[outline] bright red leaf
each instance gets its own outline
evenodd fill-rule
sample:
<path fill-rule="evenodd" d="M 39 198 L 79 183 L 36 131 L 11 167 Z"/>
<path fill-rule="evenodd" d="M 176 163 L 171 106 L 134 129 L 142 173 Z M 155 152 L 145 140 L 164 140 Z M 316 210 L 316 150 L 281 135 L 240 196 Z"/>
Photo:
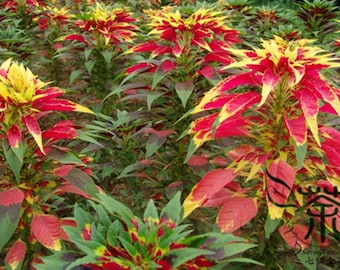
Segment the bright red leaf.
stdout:
<path fill-rule="evenodd" d="M 183 204 L 184 210 L 184 216 L 188 216 L 192 211 L 198 207 L 200 207 L 203 203 L 211 198 L 218 192 L 227 184 L 233 180 L 235 176 L 233 169 L 215 169 L 215 170 L 208 172 L 192 190 L 185 200 Z"/>
<path fill-rule="evenodd" d="M 281 218 L 284 210 L 285 209 L 281 206 L 285 206 L 287 200 L 292 190 L 293 185 L 295 180 L 295 176 L 296 172 L 291 166 L 281 159 L 277 159 L 271 163 L 267 172 L 266 176 L 267 182 L 266 181 L 267 201 L 269 209 L 269 215 L 271 219 L 277 219 Z"/>
<path fill-rule="evenodd" d="M 28 115 L 23 117 L 24 122 L 29 132 L 32 136 L 36 142 L 41 152 L 44 153 L 43 145 L 42 140 L 40 127 L 35 117 L 31 116 L 32 115 Z"/>
<path fill-rule="evenodd" d="M 295 224 L 291 227 L 287 225 L 284 225 L 279 228 L 279 232 L 280 234 L 289 246 L 297 250 L 303 250 L 309 247 L 311 243 L 311 236 L 307 239 L 304 238 L 307 236 L 308 231 L 309 227 L 305 225 Z"/>
<path fill-rule="evenodd" d="M 288 118 L 286 115 L 284 118 L 285 124 L 289 132 L 290 137 L 295 141 L 298 146 L 303 145 L 306 143 L 307 137 L 307 130 L 305 118 L 303 115 L 300 116 L 292 118 Z"/>
<path fill-rule="evenodd" d="M 10 206 L 16 204 L 21 204 L 23 201 L 25 197 L 24 193 L 19 189 L 17 188 L 13 188 L 11 189 L 5 190 L 0 192 L 0 205 L 3 206 Z"/>
<path fill-rule="evenodd" d="M 21 240 L 17 240 L 10 248 L 7 253 L 5 259 L 5 264 L 9 266 L 10 269 L 20 269 L 20 267 L 25 257 L 26 251 L 26 244 Z"/>
<path fill-rule="evenodd" d="M 8 130 L 7 135 L 9 143 L 12 148 L 18 148 L 20 143 L 22 140 L 22 135 L 21 131 L 17 125 L 12 125 L 12 127 Z"/>
<path fill-rule="evenodd" d="M 217 217 L 217 223 L 222 232 L 232 232 L 238 229 L 245 224 L 254 218 L 257 214 L 258 210 L 257 204 L 255 198 L 238 197 L 234 197 L 225 201 L 220 210 Z"/>
<path fill-rule="evenodd" d="M 42 214 L 34 213 L 31 224 L 31 228 L 33 236 L 44 246 L 50 249 L 57 251 L 61 251 L 61 230 L 60 223 L 57 217 L 53 215 L 49 214 Z"/>

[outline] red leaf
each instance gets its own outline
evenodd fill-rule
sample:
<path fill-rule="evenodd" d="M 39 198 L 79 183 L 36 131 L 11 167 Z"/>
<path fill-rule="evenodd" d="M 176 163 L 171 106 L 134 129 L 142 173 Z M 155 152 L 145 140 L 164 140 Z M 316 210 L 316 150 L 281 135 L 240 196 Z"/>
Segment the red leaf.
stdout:
<path fill-rule="evenodd" d="M 10 189 L 3 191 L 0 192 L 0 205 L 3 206 L 10 206 L 16 204 L 21 204 L 23 201 L 25 197 L 24 193 L 19 189 L 17 188 L 14 188 Z"/>
<path fill-rule="evenodd" d="M 22 139 L 22 135 L 21 131 L 17 125 L 12 125 L 12 126 L 9 130 L 8 128 L 7 136 L 9 143 L 12 148 L 18 148 Z"/>
<path fill-rule="evenodd" d="M 279 232 L 280 234 L 289 246 L 295 249 L 299 250 L 303 250 L 309 247 L 311 243 L 311 236 L 307 239 L 305 239 L 306 234 L 307 236 L 308 231 L 308 227 L 304 225 L 296 224 L 291 227 L 284 225 L 279 228 Z"/>
<path fill-rule="evenodd" d="M 171 72 L 176 66 L 176 64 L 170 60 L 165 60 L 161 65 L 162 71 L 165 72 Z"/>
<path fill-rule="evenodd" d="M 206 110 L 205 106 L 212 101 L 217 98 L 224 92 L 234 88 L 241 85 L 249 85 L 260 86 L 260 80 L 259 76 L 252 72 L 247 72 L 249 73 L 243 73 L 231 76 L 230 76 L 219 83 L 207 92 L 199 104 L 195 108 L 192 113 L 195 113 Z"/>
<path fill-rule="evenodd" d="M 229 190 L 225 188 L 224 188 L 214 194 L 210 199 L 203 203 L 202 207 L 221 207 L 226 201 L 231 199 L 234 194 L 234 192 L 232 192 Z"/>
<path fill-rule="evenodd" d="M 141 72 L 155 72 L 157 67 L 155 64 L 146 62 L 141 62 L 143 63 L 139 63 L 132 66 L 125 70 L 126 74 L 130 74 L 137 71 L 140 73 Z"/>
<path fill-rule="evenodd" d="M 284 120 L 284 121 L 287 128 L 289 132 L 290 137 L 291 136 L 298 146 L 300 145 L 304 145 L 306 143 L 307 135 L 307 130 L 305 118 L 303 115 L 297 117 L 288 119 L 285 115 Z"/>
<path fill-rule="evenodd" d="M 208 79 L 210 79 L 214 77 L 215 73 L 215 69 L 211 66 L 205 66 L 199 70 L 198 73 Z"/>
<path fill-rule="evenodd" d="M 145 42 L 145 43 L 134 46 L 131 50 L 131 51 L 136 52 L 147 52 L 152 51 L 159 47 L 156 42 Z"/>
<path fill-rule="evenodd" d="M 76 40 L 83 43 L 88 44 L 88 43 L 85 39 L 83 35 L 77 34 L 70 34 L 72 35 L 68 35 L 64 37 L 64 40 L 72 40 L 70 41 Z"/>
<path fill-rule="evenodd" d="M 312 92 L 307 89 L 301 89 L 300 92 L 300 101 L 302 110 L 305 117 L 305 121 L 306 121 L 317 143 L 320 145 L 320 142 L 318 132 L 318 124 L 317 115 L 319 110 L 318 97 Z"/>
<path fill-rule="evenodd" d="M 193 188 L 192 194 L 194 200 L 198 199 L 199 200 L 204 197 L 207 199 L 212 197 L 215 193 L 222 189 L 225 185 L 232 181 L 235 177 L 234 172 L 232 169 L 215 169 L 215 170 L 208 172 L 200 181 L 195 188 Z"/>
<path fill-rule="evenodd" d="M 49 99 L 47 102 L 36 104 L 36 106 L 39 110 L 44 111 L 76 111 L 77 109 L 77 104 L 71 101 L 63 99 L 58 99 L 52 98 L 54 99 Z"/>
<path fill-rule="evenodd" d="M 219 124 L 231 117 L 237 114 L 239 114 L 246 110 L 256 103 L 257 103 L 261 100 L 261 96 L 259 93 L 253 92 L 245 92 L 247 93 L 243 93 L 235 95 L 232 99 L 228 100 L 223 106 L 219 114 L 217 119 Z"/>
<path fill-rule="evenodd" d="M 258 209 L 255 198 L 252 198 L 235 197 L 225 201 L 217 217 L 217 223 L 221 231 L 226 233 L 235 231 L 255 217 L 257 215 Z"/>
<path fill-rule="evenodd" d="M 61 121 L 56 124 L 51 128 L 47 130 L 42 132 L 42 138 L 45 139 L 50 139 L 54 140 L 63 139 L 71 139 L 76 138 L 78 134 L 72 121 L 67 120 L 65 121 Z"/>
<path fill-rule="evenodd" d="M 340 114 L 340 103 L 339 98 L 336 94 L 334 90 L 332 88 L 326 81 L 321 78 L 320 74 L 316 71 L 310 71 L 307 77 L 307 73 L 304 77 L 304 78 L 308 77 L 308 80 L 306 83 L 308 88 L 309 87 L 313 87 L 318 94 L 320 94 L 323 100 L 324 101 L 330 104 L 337 113 L 339 116 Z"/>
<path fill-rule="evenodd" d="M 206 156 L 202 155 L 198 156 L 193 156 L 189 159 L 187 163 L 189 166 L 196 167 L 202 167 L 208 164 L 208 158 Z"/>
<path fill-rule="evenodd" d="M 291 166 L 281 159 L 278 159 L 270 164 L 268 171 L 266 175 L 267 181 L 266 186 L 267 198 L 269 209 L 269 214 L 271 219 L 277 219 L 282 217 L 283 210 L 282 206 L 285 206 L 286 202 L 291 191 L 295 180 L 295 176 L 296 172 Z M 276 205 L 280 208 L 275 208 Z M 280 211 L 277 210 L 280 209 Z"/>
<path fill-rule="evenodd" d="M 92 198 L 91 196 L 87 194 L 83 191 L 69 183 L 64 183 L 64 184 L 56 188 L 58 189 L 55 190 L 55 194 L 60 194 L 69 193 L 76 194 L 88 199 Z"/>
<path fill-rule="evenodd" d="M 60 167 L 54 171 L 54 174 L 57 176 L 64 177 L 68 175 L 68 174 L 74 166 L 72 165 L 64 165 Z"/>
<path fill-rule="evenodd" d="M 61 251 L 61 230 L 60 223 L 57 217 L 53 215 L 49 214 L 40 214 L 34 213 L 31 224 L 31 228 L 33 236 L 43 245 L 48 248 L 57 251 Z"/>
<path fill-rule="evenodd" d="M 318 98 L 314 93 L 307 89 L 302 88 L 299 92 L 300 94 L 300 101 L 302 110 L 306 118 L 309 117 L 313 117 L 317 114 L 319 109 Z"/>
<path fill-rule="evenodd" d="M 41 132 L 39 124 L 36 119 L 32 116 L 30 115 L 28 115 L 23 117 L 24 122 L 27 128 L 29 133 L 31 134 L 38 146 L 41 152 L 45 154 L 42 141 Z"/>
<path fill-rule="evenodd" d="M 62 219 L 61 221 L 60 219 L 61 235 L 61 239 L 65 241 L 69 241 L 69 238 L 65 231 L 63 230 L 62 226 L 67 226 L 76 227 L 77 225 L 75 221 L 73 220 L 66 219 Z"/>
<path fill-rule="evenodd" d="M 5 264 L 9 266 L 11 270 L 12 269 L 19 269 L 21 264 L 23 261 L 25 257 L 26 251 L 26 244 L 21 240 L 17 240 L 10 248 L 7 253 L 5 259 Z"/>
<path fill-rule="evenodd" d="M 60 96 L 63 95 L 64 92 L 59 88 L 55 87 L 48 87 L 50 88 L 42 89 L 38 89 L 34 98 L 34 103 L 32 104 L 38 104 L 46 101 L 52 98 L 55 98 Z"/>
<path fill-rule="evenodd" d="M 215 193 L 219 192 L 223 187 L 234 179 L 235 175 L 233 169 L 215 169 L 215 170 L 208 172 L 199 182 L 192 190 L 191 192 L 185 200 L 183 204 L 184 210 L 184 216 L 188 215 L 196 208 L 200 206 L 215 195 Z"/>

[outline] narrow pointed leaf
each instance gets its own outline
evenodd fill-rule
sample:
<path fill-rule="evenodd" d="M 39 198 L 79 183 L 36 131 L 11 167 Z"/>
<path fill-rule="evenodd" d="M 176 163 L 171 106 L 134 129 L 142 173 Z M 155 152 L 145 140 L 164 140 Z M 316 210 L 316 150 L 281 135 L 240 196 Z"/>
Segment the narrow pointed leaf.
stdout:
<path fill-rule="evenodd" d="M 307 139 L 307 130 L 306 123 L 305 119 L 303 115 L 293 118 L 289 118 L 286 116 L 284 117 L 284 121 L 287 128 L 289 132 L 290 137 L 293 139 L 297 146 L 301 146 L 305 144 Z"/>
<path fill-rule="evenodd" d="M 315 76 L 314 79 L 312 82 L 315 88 L 319 93 L 322 96 L 323 100 L 330 104 L 339 116 L 340 116 L 340 102 L 338 97 L 331 87 L 328 85 L 326 81 L 322 80 L 319 75 L 317 80 Z"/>
<path fill-rule="evenodd" d="M 233 98 L 225 103 L 220 112 L 214 124 L 218 125 L 227 119 L 246 110 L 256 103 L 260 101 L 261 97 L 258 93 L 254 92 L 245 92 L 247 93 L 242 93 L 237 95 Z"/>
<path fill-rule="evenodd" d="M 267 99 L 269 95 L 274 89 L 275 87 L 278 83 L 281 77 L 273 72 L 271 69 L 268 69 L 264 72 L 262 82 L 263 82 L 262 91 L 262 96 L 261 101 L 258 106 L 262 106 L 265 102 Z"/>
<path fill-rule="evenodd" d="M 307 153 L 307 143 L 306 143 L 303 145 L 298 145 L 295 143 L 294 142 L 294 146 L 297 162 L 297 169 L 301 169 Z"/>
<path fill-rule="evenodd" d="M 259 78 L 252 72 L 248 72 L 250 73 L 244 73 L 231 76 L 225 79 L 219 83 L 207 92 L 200 102 L 199 105 L 196 106 L 192 112 L 194 114 L 205 110 L 204 106 L 222 93 L 229 90 L 241 85 L 255 85 L 259 86 Z"/>
<path fill-rule="evenodd" d="M 13 148 L 18 148 L 22 140 L 22 135 L 21 131 L 17 125 L 13 125 L 10 129 L 8 129 L 7 135 L 9 143 L 12 149 Z"/>
<path fill-rule="evenodd" d="M 41 152 L 45 154 L 43 147 L 42 137 L 40 127 L 37 121 L 33 116 L 29 115 L 23 117 L 24 122 L 27 128 L 29 133 L 31 134 L 38 146 Z"/>
<path fill-rule="evenodd" d="M 300 98 L 300 102 L 303 113 L 308 126 L 313 135 L 316 141 L 320 146 L 320 141 L 318 131 L 318 124 L 317 115 L 319 110 L 318 99 L 316 95 L 310 91 L 306 89 L 304 89 L 301 93 Z"/>

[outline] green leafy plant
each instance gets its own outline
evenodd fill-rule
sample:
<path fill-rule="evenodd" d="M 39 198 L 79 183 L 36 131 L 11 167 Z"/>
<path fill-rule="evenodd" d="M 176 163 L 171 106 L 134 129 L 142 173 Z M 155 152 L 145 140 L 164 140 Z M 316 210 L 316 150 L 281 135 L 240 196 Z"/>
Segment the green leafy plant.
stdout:
<path fill-rule="evenodd" d="M 236 256 L 241 253 L 255 246 L 249 243 L 242 238 L 231 234 L 211 233 L 200 235 L 190 235 L 191 231 L 186 224 L 182 224 L 182 210 L 180 200 L 180 193 L 177 193 L 169 203 L 163 207 L 162 211 L 159 213 L 153 201 L 149 201 L 142 218 L 136 217 L 129 208 L 107 195 L 99 195 L 99 204 L 91 203 L 92 214 L 87 210 L 82 209 L 78 204 L 75 208 L 74 219 L 76 226 L 63 226 L 70 242 L 77 246 L 79 252 L 72 250 L 65 250 L 43 258 L 43 264 L 36 264 L 37 270 L 44 270 L 52 265 L 67 269 L 82 265 L 90 269 L 202 269 L 212 268 L 220 269 L 233 263 L 251 263 L 258 264 L 257 262 L 246 258 Z"/>
<path fill-rule="evenodd" d="M 337 9 L 335 1 L 326 1 L 314 0 L 312 1 L 304 0 L 303 3 L 298 5 L 297 15 L 302 21 L 305 27 L 304 29 L 305 37 L 310 38 L 317 39 L 318 42 L 326 45 L 330 40 L 334 39 L 334 35 L 338 28 L 338 24 L 335 20 L 339 17 L 339 12 Z"/>

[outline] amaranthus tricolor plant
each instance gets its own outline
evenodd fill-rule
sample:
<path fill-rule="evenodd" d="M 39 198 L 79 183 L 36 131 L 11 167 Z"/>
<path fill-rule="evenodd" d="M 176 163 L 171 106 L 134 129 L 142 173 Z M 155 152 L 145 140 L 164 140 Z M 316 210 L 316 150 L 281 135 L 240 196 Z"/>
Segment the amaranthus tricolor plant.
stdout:
<path fill-rule="evenodd" d="M 148 34 L 150 40 L 132 48 L 126 53 L 148 53 L 150 59 L 141 61 L 135 65 L 127 69 L 127 74 L 151 72 L 155 74 L 152 84 L 153 89 L 157 84 L 165 81 L 165 77 L 170 80 L 171 92 L 173 87 L 180 100 L 182 105 L 185 107 L 194 89 L 200 75 L 212 80 L 218 75 L 218 67 L 215 67 L 216 63 L 229 64 L 232 60 L 226 49 L 233 44 L 240 42 L 238 35 L 238 31 L 232 29 L 225 24 L 226 17 L 222 16 L 221 12 L 203 8 L 193 11 L 187 11 L 179 9 L 171 10 L 165 8 L 160 11 L 147 13 L 151 22 L 147 25 L 152 29 Z"/>
<path fill-rule="evenodd" d="M 60 38 L 65 41 L 72 41 L 72 45 L 67 45 L 70 51 L 74 51 L 77 54 L 82 53 L 75 56 L 83 63 L 89 76 L 87 79 L 92 87 L 99 91 L 103 92 L 114 79 L 116 75 L 117 65 L 124 65 L 124 63 L 118 59 L 122 52 L 126 49 L 136 36 L 137 28 L 135 24 L 136 19 L 132 17 L 132 13 L 125 7 L 111 4 L 107 4 L 96 2 L 95 4 L 87 6 L 85 10 L 81 10 L 79 14 L 74 15 L 71 20 L 75 27 L 75 32 Z M 61 53 L 58 57 L 63 58 L 65 54 Z M 69 53 L 65 53 L 67 59 L 70 57 Z M 78 70 L 79 74 L 83 73 L 83 70 Z"/>
<path fill-rule="evenodd" d="M 226 168 L 216 169 L 207 173 L 193 189 L 184 202 L 185 217 L 198 207 L 221 207 L 216 221 L 222 232 L 234 232 L 260 214 L 268 217 L 264 227 L 267 240 L 278 226 L 282 236 L 291 247 L 297 249 L 305 249 L 310 245 L 312 236 L 319 234 L 306 225 L 302 225 L 302 220 L 308 221 L 308 216 L 311 212 L 317 216 L 321 211 L 316 205 L 308 205 L 313 198 L 304 196 L 311 187 L 319 188 L 328 187 L 331 195 L 333 190 L 339 188 L 339 180 L 340 172 L 338 168 L 340 153 L 339 143 L 340 133 L 334 128 L 323 123 L 330 115 L 340 116 L 340 91 L 328 83 L 322 74 L 323 69 L 339 66 L 334 57 L 316 46 L 312 46 L 309 40 L 286 41 L 279 37 L 262 42 L 262 48 L 251 50 L 230 50 L 239 60 L 225 68 L 241 68 L 240 73 L 228 77 L 207 92 L 197 106 L 193 109 L 192 114 L 205 113 L 192 123 L 188 133 L 194 135 L 188 154 L 188 157 L 205 142 L 227 137 L 236 139 L 226 152 L 229 162 Z M 335 237 L 334 220 L 338 225 L 340 220 L 337 215 L 326 219 L 326 225 L 329 230 L 329 238 Z M 338 201 L 339 197 L 336 191 L 333 198 Z M 317 198 L 316 204 L 321 203 L 322 199 Z M 318 190 L 324 195 L 326 191 Z"/>
<path fill-rule="evenodd" d="M 88 161 L 87 157 L 74 154 L 66 146 L 61 146 L 58 142 L 77 138 L 78 134 L 76 125 L 72 121 L 62 120 L 50 127 L 46 127 L 40 123 L 49 113 L 59 111 L 75 111 L 93 114 L 90 110 L 83 106 L 68 100 L 58 98 L 64 93 L 61 89 L 51 86 L 39 80 L 29 69 L 18 63 L 8 60 L 0 65 L 0 117 L 1 121 L 0 130 L 1 147 L 0 214 L 0 253 L 4 261 L 5 266 L 10 269 L 28 269 L 30 261 L 35 260 L 46 248 L 52 250 L 60 250 L 62 246 L 63 233 L 60 225 L 66 222 L 58 218 L 66 208 L 66 204 L 60 199 L 62 194 L 68 192 L 81 195 L 88 198 L 95 195 L 98 191 L 90 176 L 91 172 L 86 165 Z"/>

